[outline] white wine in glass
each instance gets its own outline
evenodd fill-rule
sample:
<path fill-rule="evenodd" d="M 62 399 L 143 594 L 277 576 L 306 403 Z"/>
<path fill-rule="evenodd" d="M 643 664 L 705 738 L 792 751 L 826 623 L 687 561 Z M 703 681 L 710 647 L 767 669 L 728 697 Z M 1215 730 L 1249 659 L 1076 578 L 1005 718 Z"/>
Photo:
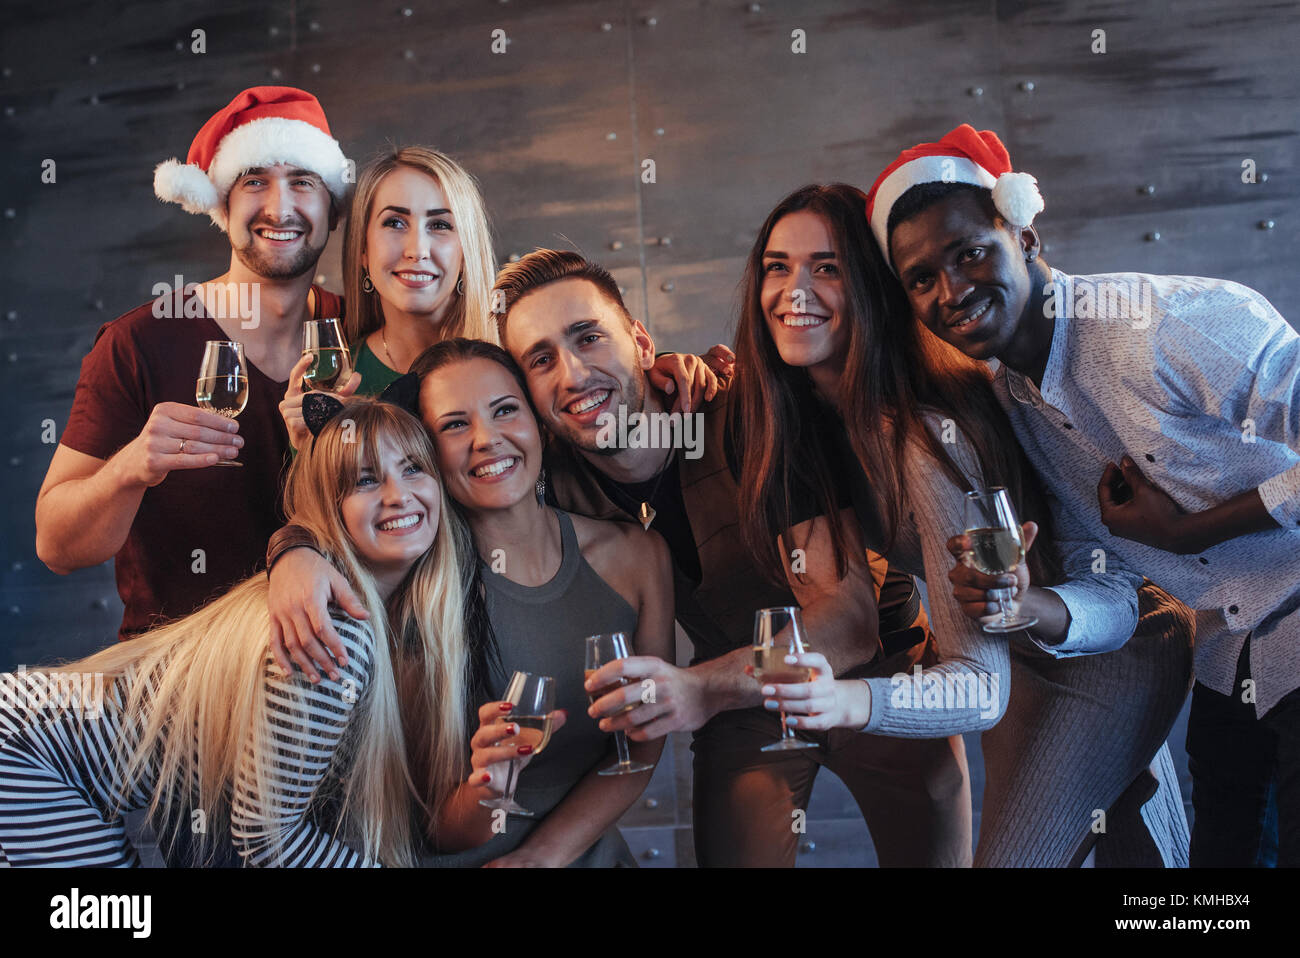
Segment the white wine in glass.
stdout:
<path fill-rule="evenodd" d="M 543 750 L 549 742 L 551 730 L 551 714 L 553 710 L 555 683 L 553 677 L 515 671 L 510 680 L 503 700 L 513 704 L 514 710 L 499 721 L 519 727 L 517 732 L 504 738 L 500 744 L 519 746 L 533 745 L 534 756 Z M 504 809 L 507 813 L 527 817 L 535 817 L 535 813 L 515 802 L 519 762 L 517 758 L 510 761 L 506 789 L 499 798 L 479 800 L 481 805 L 495 809 Z"/>
<path fill-rule="evenodd" d="M 353 368 L 349 351 L 344 343 L 338 319 L 330 318 L 318 320 L 309 320 L 304 325 L 304 354 L 311 354 L 315 359 L 304 375 L 303 390 L 336 391 L 346 383 L 352 374 Z"/>
<path fill-rule="evenodd" d="M 237 418 L 246 406 L 249 393 L 249 382 L 241 344 L 231 341 L 207 341 L 201 366 L 196 385 L 196 402 L 200 408 L 232 419 Z M 216 466 L 243 466 L 240 462 L 234 460 L 218 459 Z"/>
<path fill-rule="evenodd" d="M 965 494 L 965 535 L 971 540 L 971 550 L 967 553 L 973 566 L 984 575 L 997 576 L 1013 573 L 1026 559 L 1021 527 L 1004 487 L 992 487 L 985 492 L 973 491 Z M 983 625 L 983 630 L 990 633 L 1005 633 L 1029 628 L 1037 623 L 1036 617 L 1020 615 L 1013 605 L 1014 589 L 993 589 L 1002 617 L 995 622 Z"/>
<path fill-rule="evenodd" d="M 584 681 L 605 664 L 629 656 L 626 635 L 622 632 L 589 636 L 586 640 L 586 657 L 584 673 Z M 618 759 L 616 763 L 600 770 L 597 774 L 603 776 L 630 774 L 654 770 L 652 765 L 633 761 L 630 756 L 625 733 L 617 730 L 614 734 Z M 592 704 L 601 697 L 627 685 L 625 678 L 588 694 Z M 625 713 L 639 704 L 634 702 L 624 706 L 608 717 Z"/>
<path fill-rule="evenodd" d="M 760 684 L 798 684 L 812 681 L 815 677 L 815 670 L 805 667 L 790 665 L 784 661 L 785 657 L 809 651 L 802 625 L 800 609 L 796 607 L 782 607 L 757 610 L 752 647 L 754 658 L 754 675 Z M 787 723 L 785 712 L 780 710 L 781 739 L 776 743 L 762 747 L 761 751 L 791 750 L 817 747 L 816 743 L 797 738 Z"/>

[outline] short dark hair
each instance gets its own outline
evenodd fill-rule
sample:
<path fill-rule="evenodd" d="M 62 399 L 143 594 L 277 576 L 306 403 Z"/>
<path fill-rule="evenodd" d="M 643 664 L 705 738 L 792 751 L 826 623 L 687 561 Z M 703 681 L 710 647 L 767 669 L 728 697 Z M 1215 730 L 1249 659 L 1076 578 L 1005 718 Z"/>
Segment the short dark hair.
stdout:
<path fill-rule="evenodd" d="M 506 264 L 498 273 L 493 290 L 492 303 L 497 319 L 499 340 L 504 344 L 506 324 L 509 312 L 521 298 L 551 283 L 566 279 L 582 279 L 593 283 L 605 298 L 619 310 L 626 322 L 627 328 L 631 331 L 633 320 L 626 307 L 618 284 L 606 269 L 575 252 L 538 248 L 514 262 Z"/>
<path fill-rule="evenodd" d="M 991 189 L 974 184 L 959 182 L 945 182 L 939 181 L 919 184 L 911 187 L 900 196 L 890 211 L 886 228 L 886 243 L 892 242 L 892 235 L 896 227 L 920 214 L 942 200 L 961 193 L 970 193 L 979 200 L 992 220 L 1001 218 L 993 203 Z M 886 250 L 887 257 L 892 261 L 892 255 Z"/>

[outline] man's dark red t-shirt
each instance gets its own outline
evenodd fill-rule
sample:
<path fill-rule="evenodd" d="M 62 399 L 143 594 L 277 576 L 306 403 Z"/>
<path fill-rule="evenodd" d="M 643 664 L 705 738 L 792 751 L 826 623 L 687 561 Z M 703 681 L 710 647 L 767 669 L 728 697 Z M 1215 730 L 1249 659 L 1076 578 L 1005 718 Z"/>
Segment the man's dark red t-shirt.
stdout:
<path fill-rule="evenodd" d="M 116 582 L 125 610 L 118 638 L 127 639 L 165 620 L 183 617 L 255 572 L 262 563 L 270 535 L 284 523 L 281 503 L 282 477 L 289 450 L 287 432 L 277 407 L 289 383 L 273 381 L 249 362 L 249 397 L 238 423 L 244 443 L 237 457 L 243 468 L 217 466 L 172 472 L 158 485 L 146 490 L 127 539 L 115 558 Z M 170 300 L 167 318 L 157 318 L 151 301 L 104 325 L 83 362 L 72 408 L 61 444 L 105 461 L 139 435 L 156 404 L 168 401 L 196 405 L 195 388 L 206 341 L 239 338 L 238 319 L 227 332 L 202 310 L 200 293 L 193 291 Z M 314 317 L 341 316 L 342 300 L 335 295 L 313 285 Z"/>

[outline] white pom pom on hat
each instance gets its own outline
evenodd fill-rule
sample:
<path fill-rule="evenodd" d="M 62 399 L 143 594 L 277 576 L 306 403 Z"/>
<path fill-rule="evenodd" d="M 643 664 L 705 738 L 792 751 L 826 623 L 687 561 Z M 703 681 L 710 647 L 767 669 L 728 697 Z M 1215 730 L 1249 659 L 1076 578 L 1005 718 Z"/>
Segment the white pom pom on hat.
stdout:
<path fill-rule="evenodd" d="M 1008 223 L 1018 227 L 1028 227 L 1045 206 L 1034 177 L 1026 173 L 1012 172 L 1008 151 L 993 131 L 977 131 L 968 124 L 962 124 L 935 143 L 923 143 L 905 151 L 879 175 L 868 194 L 867 215 L 873 234 L 892 269 L 889 253 L 887 228 L 890 213 L 897 202 L 911 187 L 930 182 L 968 183 L 991 189 L 995 208 Z"/>

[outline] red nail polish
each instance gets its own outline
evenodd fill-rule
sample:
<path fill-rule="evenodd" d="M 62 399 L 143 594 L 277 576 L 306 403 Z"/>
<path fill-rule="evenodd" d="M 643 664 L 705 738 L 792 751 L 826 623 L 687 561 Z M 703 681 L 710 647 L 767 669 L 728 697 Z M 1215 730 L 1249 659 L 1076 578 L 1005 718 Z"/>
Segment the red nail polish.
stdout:
<path fill-rule="evenodd" d="M 534 746 L 530 745 L 526 745 L 518 747 L 518 753 L 522 756 L 530 755 L 533 751 Z"/>
<path fill-rule="evenodd" d="M 510 702 L 503 702 L 499 704 L 499 710 L 504 713 L 512 710 L 513 706 Z"/>
<path fill-rule="evenodd" d="M 491 777 L 490 773 L 484 773 L 481 777 L 481 783 L 486 784 L 491 781 Z"/>

